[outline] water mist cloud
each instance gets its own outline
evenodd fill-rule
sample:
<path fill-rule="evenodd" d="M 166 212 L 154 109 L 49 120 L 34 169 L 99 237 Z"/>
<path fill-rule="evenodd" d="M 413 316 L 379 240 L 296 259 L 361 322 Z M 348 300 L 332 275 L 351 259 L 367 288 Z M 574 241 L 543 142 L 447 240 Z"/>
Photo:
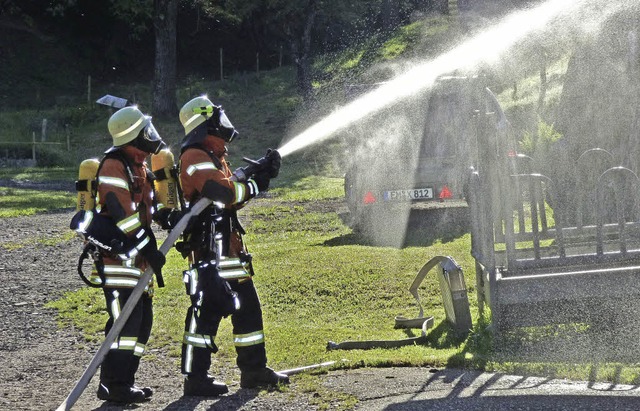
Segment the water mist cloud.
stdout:
<path fill-rule="evenodd" d="M 628 5 L 614 4 L 617 2 L 602 2 L 598 0 L 550 0 L 535 7 L 510 14 L 495 25 L 477 34 L 473 38 L 432 60 L 417 65 L 383 85 L 335 111 L 290 140 L 278 149 L 283 157 L 310 145 L 326 140 L 338 131 L 404 98 L 415 94 L 432 86 L 438 77 L 456 70 L 470 69 L 481 64 L 491 64 L 521 40 L 542 30 L 552 22 L 566 25 L 568 29 L 594 30 L 612 12 Z"/>

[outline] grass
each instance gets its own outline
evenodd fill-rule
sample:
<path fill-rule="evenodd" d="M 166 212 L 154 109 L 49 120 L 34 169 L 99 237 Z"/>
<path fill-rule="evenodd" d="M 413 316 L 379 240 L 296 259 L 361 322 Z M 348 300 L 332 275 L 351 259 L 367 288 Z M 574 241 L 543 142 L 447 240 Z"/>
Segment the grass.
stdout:
<path fill-rule="evenodd" d="M 254 256 L 256 274 L 255 281 L 262 299 L 270 362 L 277 368 L 289 368 L 323 361 L 347 359 L 344 366 L 394 364 L 446 364 L 448 357 L 458 351 L 458 346 L 440 335 L 432 347 L 408 347 L 398 350 L 373 350 L 366 352 L 325 351 L 327 342 L 360 339 L 391 339 L 406 338 L 406 331 L 393 329 L 395 315 L 416 316 L 417 308 L 407 289 L 420 268 L 430 256 L 420 247 L 397 249 L 350 244 L 334 246 L 330 244 L 337 238 L 352 234 L 335 213 L 317 212 L 318 204 L 339 198 L 336 179 L 315 177 L 311 181 L 300 181 L 285 197 L 272 192 L 272 197 L 258 200 L 243 211 L 249 250 Z M 176 252 L 171 252 L 164 270 L 167 287 L 158 290 L 155 305 L 156 316 L 152 343 L 154 347 L 168 347 L 174 355 L 178 356 L 187 301 L 180 273 L 187 265 Z M 59 310 L 63 322 L 81 328 L 89 341 L 100 337 L 100 326 L 106 318 L 105 313 L 90 309 L 90 314 L 79 313 L 76 309 L 81 304 L 91 307 L 99 307 L 99 292 L 95 290 L 82 290 L 50 305 Z M 432 297 L 425 300 L 425 309 L 436 316 L 438 325 L 444 320 L 444 312 L 438 301 L 438 287 L 435 276 L 429 276 L 420 293 Z M 229 360 L 234 356 L 229 321 L 223 321 L 219 336 L 220 356 Z M 460 243 L 453 242 L 446 244 L 437 244 L 432 247 L 433 254 L 459 254 Z M 467 236 L 460 240 L 463 248 L 470 246 Z M 470 265 L 468 258 L 460 256 L 461 260 Z"/>
<path fill-rule="evenodd" d="M 76 179 L 77 171 L 77 167 L 30 167 L 26 168 L 2 167 L 0 170 L 0 179 L 9 179 L 20 182 L 35 181 L 39 182 L 62 181 L 73 181 Z"/>
<path fill-rule="evenodd" d="M 0 218 L 23 216 L 32 215 L 36 213 L 50 210 L 75 207 L 75 194 L 67 192 L 51 191 L 41 191 L 12 188 L 0 187 Z"/>
<path fill-rule="evenodd" d="M 254 259 L 256 274 L 254 279 L 262 301 L 270 365 L 278 369 L 290 368 L 333 360 L 336 368 L 353 368 L 365 366 L 458 366 L 561 378 L 590 379 L 634 383 L 640 379 L 638 368 L 628 364 L 569 363 L 527 359 L 516 355 L 493 354 L 491 336 L 484 328 L 488 324 L 487 317 L 478 318 L 475 294 L 474 262 L 469 253 L 471 237 L 467 234 L 446 242 L 436 241 L 428 247 L 419 245 L 404 248 L 376 247 L 363 244 L 335 213 L 323 211 L 341 197 L 339 179 L 314 176 L 275 189 L 268 198 L 258 199 L 241 211 L 247 233 L 246 240 Z M 419 290 L 426 314 L 435 316 L 435 327 L 430 330 L 427 345 L 387 349 L 326 351 L 327 343 L 351 340 L 398 339 L 420 335 L 418 330 L 397 330 L 393 328 L 395 316 L 415 317 L 419 310 L 407 289 L 424 263 L 436 255 L 452 255 L 463 268 L 475 329 L 466 340 L 458 339 L 446 320 L 435 270 L 427 276 Z M 189 302 L 180 277 L 187 264 L 175 251 L 170 251 L 164 271 L 166 287 L 156 290 L 154 327 L 150 349 L 165 348 L 178 362 L 185 314 Z M 106 316 L 100 290 L 84 288 L 48 305 L 59 310 L 61 326 L 78 328 L 88 341 L 100 341 Z M 233 367 L 235 355 L 231 338 L 231 327 L 228 319 L 222 322 L 217 340 L 221 350 L 216 356 L 216 367 Z M 322 388 L 312 379 L 305 382 L 310 390 Z M 345 397 L 340 400 L 349 403 L 352 399 Z"/>

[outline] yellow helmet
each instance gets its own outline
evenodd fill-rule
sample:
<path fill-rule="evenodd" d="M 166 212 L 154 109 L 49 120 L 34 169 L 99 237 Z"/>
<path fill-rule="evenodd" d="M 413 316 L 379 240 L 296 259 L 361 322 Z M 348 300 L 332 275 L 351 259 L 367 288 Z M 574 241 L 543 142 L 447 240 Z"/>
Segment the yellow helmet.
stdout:
<path fill-rule="evenodd" d="M 146 127 L 151 121 L 151 117 L 145 115 L 139 110 L 137 106 L 129 106 L 121 109 L 114 113 L 110 118 L 108 122 L 108 128 L 113 140 L 113 146 L 116 147 L 122 146 L 134 140 L 139 135 L 140 131 Z"/>

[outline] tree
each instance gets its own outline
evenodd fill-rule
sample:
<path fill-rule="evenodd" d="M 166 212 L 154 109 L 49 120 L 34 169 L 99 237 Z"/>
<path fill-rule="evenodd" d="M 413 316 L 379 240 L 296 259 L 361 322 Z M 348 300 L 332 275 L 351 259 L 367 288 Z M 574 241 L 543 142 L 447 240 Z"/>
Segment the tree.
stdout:
<path fill-rule="evenodd" d="M 177 113 L 176 91 L 177 61 L 176 33 L 177 11 L 178 0 L 154 0 L 155 66 L 154 72 L 152 112 L 156 116 L 163 118 L 175 117 Z"/>
<path fill-rule="evenodd" d="M 318 0 L 308 0 L 292 2 L 285 0 L 261 0 L 257 1 L 247 0 L 236 0 L 232 2 L 233 9 L 244 19 L 252 20 L 263 19 L 262 24 L 268 26 L 272 35 L 280 39 L 287 44 L 296 68 L 298 90 L 305 101 L 309 101 L 312 97 L 311 52 L 314 25 L 319 10 L 328 1 Z"/>
<path fill-rule="evenodd" d="M 339 35 L 347 36 L 351 29 L 358 26 L 360 20 L 364 20 L 367 12 L 374 7 L 379 9 L 381 0 L 373 2 L 364 0 L 354 0 L 347 2 L 340 0 L 301 0 L 293 2 L 288 0 L 234 0 L 229 3 L 237 15 L 246 21 L 251 21 L 254 27 L 259 26 L 269 30 L 256 30 L 256 32 L 264 33 L 274 41 L 286 45 L 296 69 L 296 77 L 298 89 L 300 94 L 306 102 L 310 102 L 313 97 L 312 79 L 313 81 L 312 64 L 314 55 L 330 44 L 334 45 L 340 42 L 334 38 L 336 31 L 340 30 Z"/>
<path fill-rule="evenodd" d="M 302 96 L 304 101 L 309 102 L 312 98 L 312 79 L 310 61 L 311 63 L 311 50 L 312 30 L 317 13 L 317 0 L 309 0 L 305 6 L 301 11 L 301 19 L 298 20 L 298 24 L 292 23 L 286 26 L 286 32 L 289 38 L 291 50 L 297 74 L 297 87 Z"/>

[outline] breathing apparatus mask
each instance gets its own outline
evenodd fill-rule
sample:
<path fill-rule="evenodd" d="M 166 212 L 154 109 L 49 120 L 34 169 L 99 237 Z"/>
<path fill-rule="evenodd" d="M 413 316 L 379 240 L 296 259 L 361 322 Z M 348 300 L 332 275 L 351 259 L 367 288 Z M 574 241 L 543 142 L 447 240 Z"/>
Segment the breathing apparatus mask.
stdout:
<path fill-rule="evenodd" d="M 207 118 L 206 122 L 207 134 L 216 136 L 222 138 L 225 142 L 230 143 L 238 134 L 234 127 L 226 115 L 223 108 L 220 106 L 211 105 L 213 106 L 197 107 L 193 109 L 194 113 L 205 115 Z"/>
<path fill-rule="evenodd" d="M 140 150 L 150 154 L 158 154 L 166 145 L 151 122 L 149 122 L 140 132 L 136 138 L 130 144 Z"/>

